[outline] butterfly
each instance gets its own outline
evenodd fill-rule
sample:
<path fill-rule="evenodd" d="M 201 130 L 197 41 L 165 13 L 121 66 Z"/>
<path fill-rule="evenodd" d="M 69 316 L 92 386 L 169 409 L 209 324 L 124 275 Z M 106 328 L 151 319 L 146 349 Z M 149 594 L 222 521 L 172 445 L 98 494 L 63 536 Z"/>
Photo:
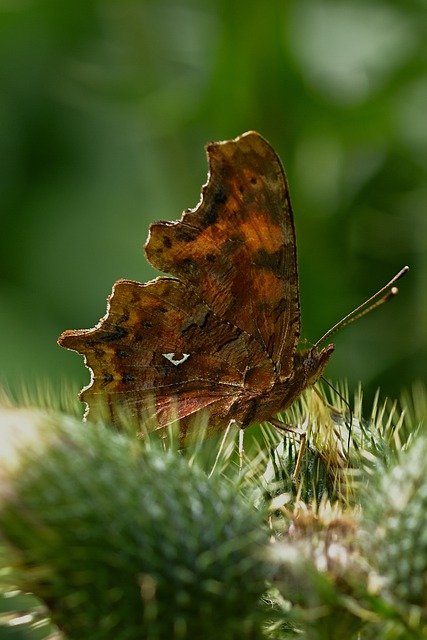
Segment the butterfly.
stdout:
<path fill-rule="evenodd" d="M 207 434 L 223 431 L 233 421 L 243 428 L 253 423 L 270 420 L 291 405 L 306 388 L 314 385 L 322 374 L 334 349 L 334 344 L 300 350 L 300 309 L 295 230 L 287 180 L 280 159 L 267 141 L 256 132 L 250 131 L 234 139 L 206 145 L 210 173 L 197 206 L 184 212 L 178 221 L 152 223 L 145 247 L 146 258 L 155 268 L 167 274 L 143 284 L 128 280 L 117 280 L 108 299 L 106 315 L 91 329 L 64 331 L 58 341 L 60 345 L 84 355 L 86 365 L 91 371 L 91 382 L 80 394 L 92 419 L 106 411 L 110 420 L 118 424 L 122 408 L 140 421 L 150 413 L 155 416 L 156 427 L 162 429 L 178 419 L 181 436 L 185 436 L 196 425 L 198 412 L 205 411 L 208 416 Z M 389 293 L 397 275 L 385 288 Z"/>

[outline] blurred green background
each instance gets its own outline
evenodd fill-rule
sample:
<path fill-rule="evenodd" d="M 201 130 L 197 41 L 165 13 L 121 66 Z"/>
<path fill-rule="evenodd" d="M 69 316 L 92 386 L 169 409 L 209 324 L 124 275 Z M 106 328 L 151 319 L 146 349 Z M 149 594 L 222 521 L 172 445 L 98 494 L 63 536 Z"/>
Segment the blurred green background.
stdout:
<path fill-rule="evenodd" d="M 89 328 L 105 313 L 105 300 L 115 280 L 122 277 L 145 281 L 154 275 L 142 252 L 149 222 L 158 219 L 175 220 L 185 208 L 196 205 L 207 169 L 203 146 L 207 141 L 231 138 L 249 129 L 256 129 L 272 143 L 284 162 L 290 183 L 298 240 L 303 336 L 313 342 L 342 316 L 375 291 L 406 263 L 412 267 L 397 299 L 336 336 L 336 352 L 328 369 L 330 379 L 347 378 L 353 387 L 360 380 L 369 394 L 380 384 L 384 393 L 396 394 L 415 379 L 426 378 L 427 324 L 427 5 L 425 0 L 365 0 L 323 1 L 138 0 L 0 0 L 0 144 L 1 154 L 0 351 L 2 380 L 11 387 L 69 380 L 82 385 L 90 379 L 81 357 L 56 346 L 57 335 L 66 328 Z"/>

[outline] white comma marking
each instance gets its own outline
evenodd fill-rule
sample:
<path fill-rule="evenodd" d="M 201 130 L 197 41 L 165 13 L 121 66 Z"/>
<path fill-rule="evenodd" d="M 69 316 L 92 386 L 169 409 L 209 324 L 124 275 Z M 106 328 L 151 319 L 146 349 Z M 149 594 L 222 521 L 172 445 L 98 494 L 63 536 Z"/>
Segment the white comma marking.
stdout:
<path fill-rule="evenodd" d="M 181 364 L 187 360 L 190 356 L 190 354 L 188 354 L 184 353 L 180 359 L 179 357 L 179 359 L 175 357 L 175 353 L 164 353 L 163 356 L 164 357 L 169 361 L 176 366 L 180 365 Z"/>

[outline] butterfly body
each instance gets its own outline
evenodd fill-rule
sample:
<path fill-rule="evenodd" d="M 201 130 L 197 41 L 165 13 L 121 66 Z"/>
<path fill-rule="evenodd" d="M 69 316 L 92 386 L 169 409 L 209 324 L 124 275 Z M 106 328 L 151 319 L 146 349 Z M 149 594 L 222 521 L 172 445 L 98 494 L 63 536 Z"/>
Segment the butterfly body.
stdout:
<path fill-rule="evenodd" d="M 334 349 L 332 344 L 319 352 L 310 350 L 299 352 L 294 365 L 294 372 L 290 377 L 282 381 L 277 377 L 273 378 L 271 386 L 263 392 L 257 389 L 249 388 L 244 397 L 236 402 L 232 409 L 236 414 L 228 416 L 243 427 L 256 423 L 268 420 L 277 413 L 284 411 L 298 398 L 305 389 L 313 385 L 320 377 Z"/>
<path fill-rule="evenodd" d="M 93 418 L 106 406 L 112 422 L 118 422 L 121 407 L 142 420 L 150 412 L 161 429 L 178 418 L 183 435 L 191 428 L 199 411 L 208 411 L 208 431 L 222 431 L 232 419 L 243 427 L 268 418 L 291 405 L 307 386 L 314 384 L 321 374 L 333 350 L 332 344 L 321 350 L 297 351 L 300 332 L 300 313 L 294 225 L 286 178 L 279 159 L 269 144 L 254 131 L 232 140 L 208 145 L 209 176 L 197 208 L 185 211 L 179 221 L 151 224 L 145 251 L 150 264 L 174 277 L 160 277 L 145 284 L 119 279 L 108 301 L 107 313 L 93 329 L 63 332 L 59 340 L 61 345 L 83 354 L 92 374 L 91 383 L 81 394 Z"/>

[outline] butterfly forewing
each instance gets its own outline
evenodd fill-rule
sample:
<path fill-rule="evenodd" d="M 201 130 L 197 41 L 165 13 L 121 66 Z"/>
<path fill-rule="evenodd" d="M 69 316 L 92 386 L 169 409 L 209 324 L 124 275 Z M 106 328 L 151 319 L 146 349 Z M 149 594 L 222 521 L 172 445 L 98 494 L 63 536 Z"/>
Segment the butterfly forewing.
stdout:
<path fill-rule="evenodd" d="M 184 213 L 181 220 L 173 223 L 161 222 L 152 225 L 146 248 L 147 257 L 154 266 L 192 285 L 209 307 L 219 316 L 255 338 L 272 360 L 277 374 L 283 380 L 292 373 L 293 356 L 300 334 L 300 314 L 294 225 L 286 178 L 279 159 L 269 144 L 256 132 L 249 132 L 234 140 L 208 145 L 209 179 L 202 192 L 202 199 L 197 207 Z"/>

